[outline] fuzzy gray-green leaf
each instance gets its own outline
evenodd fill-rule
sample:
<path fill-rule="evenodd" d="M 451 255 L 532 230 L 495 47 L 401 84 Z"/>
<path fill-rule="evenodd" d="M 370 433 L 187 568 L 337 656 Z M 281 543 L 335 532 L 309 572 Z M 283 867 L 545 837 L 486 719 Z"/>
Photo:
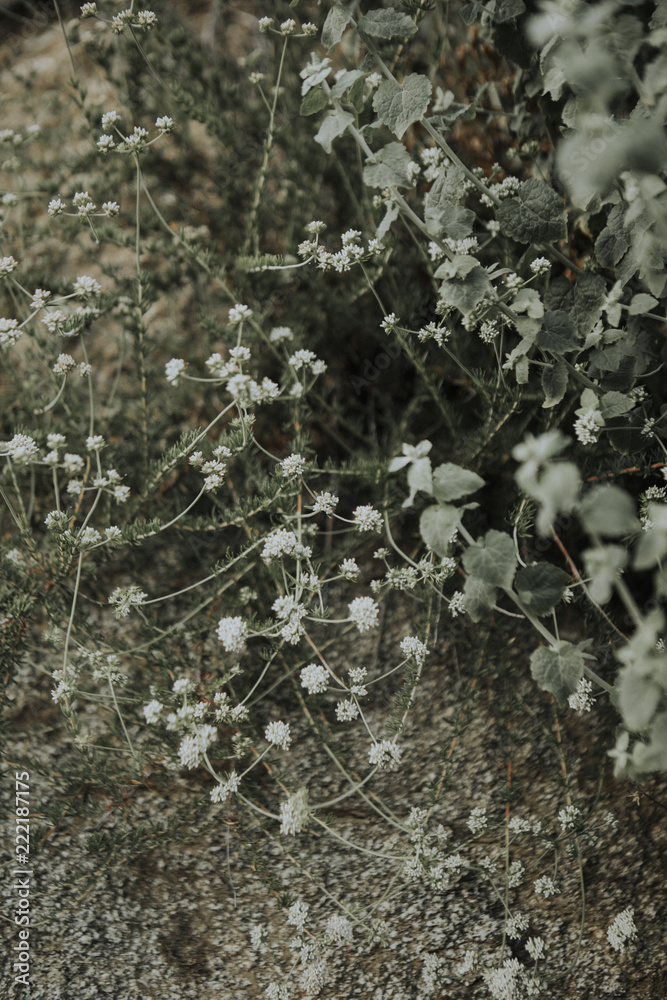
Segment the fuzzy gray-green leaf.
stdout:
<path fill-rule="evenodd" d="M 383 123 L 400 139 L 411 124 L 421 119 L 428 107 L 432 91 L 432 85 L 427 77 L 419 74 L 410 74 L 401 85 L 392 80 L 384 80 L 373 97 L 373 107 Z"/>
<path fill-rule="evenodd" d="M 358 30 L 370 36 L 388 40 L 395 37 L 406 38 L 412 38 L 417 31 L 417 27 L 409 16 L 391 8 L 370 10 L 358 20 Z"/>
<path fill-rule="evenodd" d="M 541 646 L 533 652 L 530 659 L 531 673 L 540 688 L 554 695 L 562 706 L 569 695 L 574 693 L 584 673 L 584 654 L 572 643 L 565 641 L 557 641 L 551 647 Z"/>

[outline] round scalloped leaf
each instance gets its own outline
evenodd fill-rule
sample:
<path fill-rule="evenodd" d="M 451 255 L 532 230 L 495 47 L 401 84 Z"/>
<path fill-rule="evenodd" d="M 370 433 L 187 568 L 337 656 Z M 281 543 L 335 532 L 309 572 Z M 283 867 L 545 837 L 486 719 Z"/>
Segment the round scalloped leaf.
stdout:
<path fill-rule="evenodd" d="M 409 74 L 401 85 L 392 80 L 384 80 L 375 93 L 373 99 L 373 107 L 381 120 L 400 140 L 411 124 L 421 119 L 428 107 L 432 91 L 432 85 L 426 76 L 418 74 Z"/>
<path fill-rule="evenodd" d="M 566 572 L 549 563 L 538 563 L 519 570 L 514 581 L 514 587 L 523 604 L 540 617 L 551 612 L 561 599 L 569 578 Z"/>
<path fill-rule="evenodd" d="M 460 511 L 452 505 L 444 504 L 437 504 L 426 508 L 422 513 L 420 519 L 420 530 L 421 536 L 426 545 L 442 558 L 448 555 L 452 537 L 460 521 Z"/>
<path fill-rule="evenodd" d="M 574 693 L 584 673 L 584 655 L 578 647 L 566 641 L 556 641 L 552 647 L 541 646 L 534 651 L 530 659 L 531 673 L 540 688 L 554 695 L 562 706 L 569 695 Z"/>
<path fill-rule="evenodd" d="M 433 471 L 433 493 L 438 501 L 445 502 L 456 500 L 475 492 L 485 485 L 485 481 L 477 474 L 452 463 L 443 463 Z"/>
<path fill-rule="evenodd" d="M 463 564 L 467 573 L 479 579 L 493 587 L 511 587 L 516 567 L 517 561 L 513 539 L 509 535 L 492 529 L 484 537 L 482 541 L 470 546 L 466 551 L 463 557 Z"/>

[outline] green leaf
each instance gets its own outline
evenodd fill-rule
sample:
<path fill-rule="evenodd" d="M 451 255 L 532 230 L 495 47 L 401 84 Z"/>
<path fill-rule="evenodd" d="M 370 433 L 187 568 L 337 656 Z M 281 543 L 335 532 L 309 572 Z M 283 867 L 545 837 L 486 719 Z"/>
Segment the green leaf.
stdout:
<path fill-rule="evenodd" d="M 381 120 L 400 140 L 408 127 L 423 116 L 428 107 L 432 91 L 431 83 L 427 77 L 419 74 L 410 74 L 401 84 L 388 80 L 383 81 L 375 93 L 373 99 L 373 107 Z"/>
<path fill-rule="evenodd" d="M 423 457 L 415 460 L 409 466 L 407 479 L 410 492 L 408 497 L 402 504 L 403 508 L 411 506 L 418 491 L 422 491 L 432 496 L 432 482 L 431 463 L 429 457 Z"/>
<path fill-rule="evenodd" d="M 411 159 L 409 154 L 401 142 L 393 142 L 386 145 L 376 152 L 373 160 L 367 160 L 363 172 L 363 179 L 366 186 L 384 189 L 388 187 L 409 187 L 408 169 Z"/>
<path fill-rule="evenodd" d="M 378 227 L 375 234 L 375 238 L 379 241 L 381 241 L 390 229 L 394 221 L 398 218 L 400 210 L 398 204 L 391 200 L 386 209 L 385 214 Z"/>
<path fill-rule="evenodd" d="M 667 770 L 667 712 L 661 712 L 655 716 L 649 731 L 650 740 L 648 744 L 638 741 L 633 746 L 632 761 L 633 766 L 639 773 L 647 773 L 652 771 Z"/>
<path fill-rule="evenodd" d="M 494 14 L 494 22 L 501 23 L 517 17 L 525 11 L 526 7 L 524 0 L 498 0 Z"/>
<path fill-rule="evenodd" d="M 529 360 L 527 355 L 521 355 L 517 360 L 515 366 L 515 372 L 517 384 L 522 385 L 527 384 L 529 380 Z"/>
<path fill-rule="evenodd" d="M 573 322 L 568 314 L 560 311 L 547 311 L 544 316 L 543 324 L 536 341 L 537 345 L 544 350 L 551 351 L 558 354 L 562 354 L 577 349 L 580 345 Z"/>
<path fill-rule="evenodd" d="M 565 239 L 567 235 L 566 216 L 561 197 L 547 184 L 534 178 L 522 182 L 517 196 L 503 200 L 496 210 L 496 217 L 504 234 L 520 242 L 527 243 L 552 242 Z"/>
<path fill-rule="evenodd" d="M 527 288 L 524 287 L 519 290 L 512 303 L 512 310 L 517 313 L 526 313 L 529 317 L 538 319 L 543 317 L 544 313 L 544 307 L 539 295 L 535 289 Z"/>
<path fill-rule="evenodd" d="M 319 130 L 315 137 L 315 141 L 321 144 L 327 153 L 331 153 L 333 140 L 343 134 L 347 128 L 354 120 L 354 116 L 350 113 L 338 109 L 331 112 L 325 117 Z"/>
<path fill-rule="evenodd" d="M 511 588 L 517 561 L 514 544 L 509 535 L 495 530 L 490 530 L 479 543 L 469 546 L 463 557 L 463 564 L 467 573 L 483 581 L 493 587 Z"/>
<path fill-rule="evenodd" d="M 651 677 L 640 663 L 627 666 L 620 671 L 617 683 L 619 708 L 621 712 L 624 722 L 629 729 L 639 731 L 646 729 L 651 721 L 660 701 L 662 689 Z"/>
<path fill-rule="evenodd" d="M 420 533 L 425 544 L 442 558 L 449 554 L 452 537 L 460 521 L 460 511 L 452 505 L 438 504 L 426 508 L 422 513 L 420 519 Z"/>
<path fill-rule="evenodd" d="M 330 51 L 340 42 L 343 33 L 353 16 L 353 8 L 344 8 L 340 5 L 336 5 L 330 9 L 324 24 L 322 31 L 321 39 L 322 45 Z"/>
<path fill-rule="evenodd" d="M 300 112 L 300 116 L 308 116 L 317 113 L 328 105 L 329 99 L 327 95 L 321 88 L 317 87 L 307 91 L 301 103 Z"/>
<path fill-rule="evenodd" d="M 569 512 L 574 506 L 578 498 L 581 484 L 577 466 L 569 462 L 559 462 L 549 466 L 534 485 L 530 493 L 541 505 L 536 521 L 536 525 L 539 535 L 545 535 L 550 534 L 553 528 L 553 524 L 559 512 Z"/>
<path fill-rule="evenodd" d="M 543 408 L 550 408 L 558 404 L 564 397 L 567 388 L 568 380 L 568 372 L 566 363 L 562 361 L 554 365 L 548 366 L 542 369 L 542 387 L 545 395 L 545 399 L 542 405 Z"/>
<path fill-rule="evenodd" d="M 483 616 L 485 612 L 492 608 L 496 601 L 497 592 L 495 588 L 483 580 L 477 577 L 469 576 L 466 580 L 464 587 L 464 602 L 466 610 L 474 622 L 478 622 Z"/>
<path fill-rule="evenodd" d="M 582 499 L 580 506 L 580 515 L 585 528 L 591 534 L 598 534 L 604 537 L 617 537 L 633 533 L 638 529 L 638 523 L 636 517 L 634 501 L 624 490 L 615 485 L 605 484 L 589 490 Z"/>
<path fill-rule="evenodd" d="M 631 398 L 624 394 L 616 391 L 612 391 L 603 394 L 600 399 L 600 412 L 605 420 L 621 415 L 628 412 L 634 408 L 636 404 Z"/>
<path fill-rule="evenodd" d="M 658 300 L 651 295 L 644 293 L 639 293 L 632 298 L 628 311 L 629 315 L 640 315 L 644 313 L 653 311 L 654 308 L 659 305 Z"/>
<path fill-rule="evenodd" d="M 406 38 L 412 38 L 417 31 L 417 27 L 409 16 L 391 8 L 370 10 L 358 20 L 358 29 L 369 36 L 384 39 L 390 39 L 395 37 Z"/>
<path fill-rule="evenodd" d="M 433 493 L 438 501 L 443 502 L 459 499 L 477 491 L 485 485 L 485 481 L 477 474 L 452 463 L 443 463 L 433 471 Z"/>
<path fill-rule="evenodd" d="M 518 595 L 524 604 L 538 616 L 549 614 L 561 599 L 569 578 L 566 572 L 549 563 L 539 563 L 519 570 L 514 581 L 514 587 Z"/>
<path fill-rule="evenodd" d="M 475 266 L 464 277 L 455 277 L 441 283 L 439 291 L 441 297 L 447 305 L 457 308 L 464 314 L 470 313 L 485 297 L 491 290 L 491 284 L 487 273 L 484 268 L 475 262 Z"/>
<path fill-rule="evenodd" d="M 345 93 L 355 82 L 360 81 L 365 82 L 365 74 L 360 70 L 350 70 L 344 72 L 339 76 L 331 89 L 331 98 L 340 99 Z"/>
<path fill-rule="evenodd" d="M 599 604 L 605 604 L 612 595 L 615 581 L 624 568 L 627 562 L 627 550 L 619 545 L 606 545 L 586 550 L 582 553 L 586 575 L 589 579 L 587 586 L 591 597 Z"/>
<path fill-rule="evenodd" d="M 667 505 L 663 504 L 649 503 L 647 513 L 651 526 L 648 531 L 642 532 L 637 543 L 633 563 L 634 568 L 640 570 L 647 569 L 662 561 L 667 552 Z"/>
<path fill-rule="evenodd" d="M 578 279 L 574 289 L 571 315 L 580 338 L 585 337 L 593 328 L 601 316 L 607 295 L 607 288 L 605 280 L 599 275 L 585 271 Z"/>
<path fill-rule="evenodd" d="M 533 652 L 530 659 L 531 673 L 540 688 L 554 695 L 562 707 L 569 695 L 574 693 L 584 673 L 584 655 L 578 647 L 567 641 L 556 641 L 552 647 L 540 647 Z"/>
<path fill-rule="evenodd" d="M 469 236 L 472 231 L 476 217 L 473 211 L 450 203 L 445 207 L 432 208 L 427 205 L 425 209 L 425 215 L 426 229 L 430 236 L 437 237 L 443 234 L 452 239 L 459 240 Z"/>

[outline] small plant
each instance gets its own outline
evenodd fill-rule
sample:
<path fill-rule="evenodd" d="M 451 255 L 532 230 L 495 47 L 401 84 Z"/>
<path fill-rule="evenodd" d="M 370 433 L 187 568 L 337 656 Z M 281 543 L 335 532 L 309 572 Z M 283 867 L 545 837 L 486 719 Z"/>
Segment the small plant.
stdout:
<path fill-rule="evenodd" d="M 586 954 L 586 849 L 610 836 L 616 822 L 582 789 L 573 755 L 590 754 L 595 773 L 640 781 L 667 769 L 667 654 L 665 646 L 667 507 L 663 342 L 667 301 L 661 10 L 609 5 L 604 20 L 574 0 L 553 0 L 532 14 L 521 0 L 491 3 L 275 4 L 250 32 L 245 56 L 206 62 L 168 3 L 153 11 L 85 3 L 78 22 L 59 26 L 72 75 L 52 117 L 24 98 L 35 120 L 0 128 L 0 341 L 5 399 L 2 440 L 2 688 L 11 706 L 22 683 L 50 698 L 68 751 L 48 822 L 63 823 L 66 792 L 92 787 L 112 805 L 188 773 L 200 794 L 186 816 L 175 809 L 164 827 L 89 834 L 88 851 L 103 858 L 91 876 L 223 815 L 284 913 L 281 933 L 257 923 L 250 932 L 266 996 L 276 1000 L 326 991 L 338 950 L 387 947 L 390 915 L 408 892 L 441 901 L 473 879 L 497 939 L 493 946 L 461 940 L 459 961 L 424 947 L 420 990 L 474 987 L 499 1000 L 550 994 Z M 373 899 L 333 890 L 308 862 L 309 837 L 327 837 L 377 867 L 384 890 Z M 471 719 L 485 714 L 502 758 L 502 778 L 479 799 L 455 787 L 454 762 Z M 415 715 L 442 688 L 435 665 L 462 648 L 448 728 L 428 743 L 428 780 L 401 779 L 420 741 Z M 513 777 L 529 740 L 552 753 L 555 794 L 529 808 Z M 561 894 L 577 903 L 574 953 L 552 958 L 548 911 Z M 477 46 L 475 94 L 447 73 L 457 37 Z M 642 914 L 628 906 L 608 924 L 607 944 L 620 954 L 632 948 Z M 304 880 L 286 888 L 267 859 L 272 844 L 288 853 Z M 357 834 L 338 815 L 353 802 L 367 819 Z M 571 733 L 602 727 L 600 748 Z M 382 831 L 383 847 L 368 842 L 368 822 Z M 317 909 L 304 899 L 308 880 L 320 895 Z"/>

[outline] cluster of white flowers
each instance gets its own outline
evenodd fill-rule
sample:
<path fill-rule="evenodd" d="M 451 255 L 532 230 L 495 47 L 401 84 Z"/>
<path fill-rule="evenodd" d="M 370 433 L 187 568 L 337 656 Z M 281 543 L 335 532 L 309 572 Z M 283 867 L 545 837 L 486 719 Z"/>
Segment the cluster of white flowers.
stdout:
<path fill-rule="evenodd" d="M 540 275 L 549 273 L 551 269 L 551 263 L 546 257 L 539 257 L 534 259 L 530 265 L 530 269 L 532 273 L 539 276 Z"/>
<path fill-rule="evenodd" d="M 8 456 L 15 464 L 27 465 L 36 460 L 39 453 L 39 449 L 36 442 L 31 436 L 20 433 L 15 435 L 7 442 L 0 442 L 0 455 Z"/>
<path fill-rule="evenodd" d="M 517 1000 L 537 996 L 541 989 L 539 981 L 528 973 L 517 958 L 505 959 L 502 967 L 482 972 L 482 976 L 489 991 L 494 1000 Z"/>
<path fill-rule="evenodd" d="M 325 927 L 325 933 L 329 941 L 333 943 L 348 942 L 352 941 L 353 931 L 353 927 L 349 920 L 341 914 L 333 914 L 327 921 Z"/>
<path fill-rule="evenodd" d="M 523 933 L 528 927 L 530 922 L 528 916 L 522 913 L 518 913 L 508 919 L 506 923 L 506 932 L 508 937 L 512 939 L 519 939 Z"/>
<path fill-rule="evenodd" d="M 313 513 L 324 513 L 330 516 L 332 515 L 335 507 L 339 503 L 339 498 L 335 495 L 329 492 L 323 492 L 316 495 L 313 505 Z"/>
<path fill-rule="evenodd" d="M 374 742 L 369 751 L 369 762 L 375 766 L 382 770 L 391 770 L 395 769 L 400 765 L 401 759 L 401 749 L 398 745 L 395 740 L 386 739 L 379 742 Z"/>
<path fill-rule="evenodd" d="M 463 592 L 457 591 L 451 598 L 449 602 L 449 611 L 452 617 L 458 617 L 458 615 L 464 614 L 466 610 L 465 603 L 465 596 Z"/>
<path fill-rule="evenodd" d="M 467 821 L 467 825 L 473 835 L 483 832 L 488 826 L 488 817 L 486 808 L 482 807 L 475 807 L 472 811 Z"/>
<path fill-rule="evenodd" d="M 0 277 L 3 277 L 9 274 L 18 267 L 18 263 L 13 256 L 4 256 L 0 258 Z"/>
<path fill-rule="evenodd" d="M 634 908 L 628 907 L 617 915 L 607 931 L 607 938 L 612 948 L 622 953 L 626 950 L 628 943 L 636 937 L 637 933 L 637 928 L 634 922 Z"/>
<path fill-rule="evenodd" d="M 238 325 L 251 318 L 252 316 L 252 310 L 246 305 L 237 303 L 229 310 L 228 321 L 230 325 Z"/>
<path fill-rule="evenodd" d="M 265 737 L 268 742 L 277 746 L 281 749 L 287 751 L 291 742 L 291 737 L 289 724 L 281 721 L 276 721 L 268 724 L 265 730 Z"/>
<path fill-rule="evenodd" d="M 582 677 L 577 687 L 576 692 L 568 697 L 568 706 L 579 714 L 590 711 L 594 703 L 594 699 L 592 696 L 593 686 L 591 682 L 584 677 Z"/>
<path fill-rule="evenodd" d="M 154 724 L 159 721 L 160 715 L 164 707 L 157 699 L 154 699 L 143 707 L 143 713 L 148 724 Z"/>
<path fill-rule="evenodd" d="M 322 375 L 326 370 L 327 366 L 325 362 L 317 357 L 313 352 L 307 349 L 299 349 L 288 358 L 288 362 L 296 372 L 302 369 L 309 369 L 313 375 Z"/>
<path fill-rule="evenodd" d="M 569 805 L 560 810 L 557 817 L 563 832 L 567 833 L 575 829 L 578 823 L 580 815 L 580 810 L 575 806 Z"/>
<path fill-rule="evenodd" d="M 492 188 L 492 192 L 495 198 L 502 200 L 516 195 L 520 187 L 520 183 L 519 179 L 513 176 L 507 176 L 501 181 L 494 184 Z M 491 197 L 485 193 L 480 196 L 480 201 L 489 208 L 493 207 L 494 203 Z"/>
<path fill-rule="evenodd" d="M 139 607 L 148 599 L 148 595 L 135 585 L 123 588 L 121 587 L 116 588 L 109 597 L 108 603 L 114 607 L 114 616 L 119 619 L 128 616 L 132 607 Z"/>
<path fill-rule="evenodd" d="M 298 246 L 297 251 L 302 258 L 315 261 L 319 269 L 324 270 L 332 269 L 340 273 L 349 271 L 354 264 L 364 262 L 383 254 L 385 250 L 384 245 L 376 239 L 370 239 L 365 246 L 361 241 L 362 232 L 355 230 L 350 230 L 342 235 L 342 246 L 340 250 L 334 253 L 330 252 L 317 239 L 304 241 Z"/>
<path fill-rule="evenodd" d="M 282 835 L 294 835 L 306 829 L 309 817 L 308 794 L 308 789 L 304 787 L 294 794 L 289 796 L 287 802 L 283 802 L 280 807 L 281 831 Z"/>
<path fill-rule="evenodd" d="M 262 559 L 267 563 L 275 559 L 296 554 L 299 544 L 295 533 L 282 528 L 278 528 L 267 537 L 262 552 Z"/>
<path fill-rule="evenodd" d="M 240 777 L 236 772 L 232 772 L 228 777 L 227 782 L 218 782 L 210 792 L 211 801 L 215 803 L 221 803 L 227 801 L 231 796 L 237 792 L 241 782 Z"/>
<path fill-rule="evenodd" d="M 423 666 L 426 657 L 429 653 L 428 647 L 415 636 L 407 636 L 400 642 L 400 649 L 407 658 L 412 658 L 419 666 Z"/>
<path fill-rule="evenodd" d="M 322 664 L 312 663 L 302 669 L 300 673 L 301 686 L 307 689 L 308 693 L 312 695 L 324 693 L 326 691 L 330 677 L 329 672 Z"/>
<path fill-rule="evenodd" d="M 444 153 L 438 146 L 428 147 L 421 149 L 419 155 L 423 166 L 425 182 L 432 183 L 437 179 L 441 172 L 441 167 L 444 160 Z"/>
<path fill-rule="evenodd" d="M 307 464 L 307 460 L 303 456 L 296 454 L 292 454 L 279 463 L 281 475 L 285 478 L 298 477 L 302 476 Z"/>
<path fill-rule="evenodd" d="M 547 898 L 560 894 L 560 889 L 554 880 L 548 876 L 542 876 L 534 881 L 534 889 L 537 894 Z"/>
<path fill-rule="evenodd" d="M 341 700 L 336 705 L 335 711 L 337 720 L 341 722 L 353 721 L 355 719 L 359 716 L 359 709 L 357 705 L 353 700 L 345 701 Z"/>
<path fill-rule="evenodd" d="M 195 733 L 185 736 L 179 747 L 179 758 L 181 766 L 191 769 L 197 767 L 201 762 L 203 755 L 209 747 L 217 738 L 218 733 L 215 727 L 209 725 L 205 725 L 198 728 Z"/>
<path fill-rule="evenodd" d="M 11 347 L 17 342 L 21 335 L 22 329 L 19 325 L 17 319 L 13 319 L 0 318 L 0 346 L 5 347 Z"/>
<path fill-rule="evenodd" d="M 379 609 L 375 601 L 369 597 L 357 597 L 348 605 L 349 615 L 350 619 L 354 622 L 360 632 L 365 632 L 377 626 Z"/>
<path fill-rule="evenodd" d="M 530 956 L 535 961 L 537 961 L 544 956 L 546 948 L 544 940 L 540 937 L 532 938 L 532 937 L 528 939 L 525 945 L 526 950 Z"/>
<path fill-rule="evenodd" d="M 177 385 L 186 366 L 186 362 L 182 359 L 171 358 L 165 365 L 165 376 L 167 380 L 171 385 L 175 386 Z"/>
<path fill-rule="evenodd" d="M 484 320 L 478 330 L 478 334 L 481 340 L 486 343 L 491 343 L 498 337 L 500 330 L 496 320 Z"/>
<path fill-rule="evenodd" d="M 356 527 L 360 532 L 369 531 L 382 532 L 383 520 L 382 514 L 369 504 L 365 506 L 357 506 L 353 512 L 353 519 Z"/>
<path fill-rule="evenodd" d="M 247 624 L 240 616 L 223 618 L 219 620 L 216 632 L 217 637 L 227 652 L 240 653 L 244 648 L 248 633 L 248 628 Z"/>
<path fill-rule="evenodd" d="M 577 438 L 583 445 L 590 445 L 597 442 L 601 431 L 604 426 L 604 420 L 599 410 L 592 408 L 587 408 L 580 412 L 578 417 L 574 424 L 574 430 Z"/>

